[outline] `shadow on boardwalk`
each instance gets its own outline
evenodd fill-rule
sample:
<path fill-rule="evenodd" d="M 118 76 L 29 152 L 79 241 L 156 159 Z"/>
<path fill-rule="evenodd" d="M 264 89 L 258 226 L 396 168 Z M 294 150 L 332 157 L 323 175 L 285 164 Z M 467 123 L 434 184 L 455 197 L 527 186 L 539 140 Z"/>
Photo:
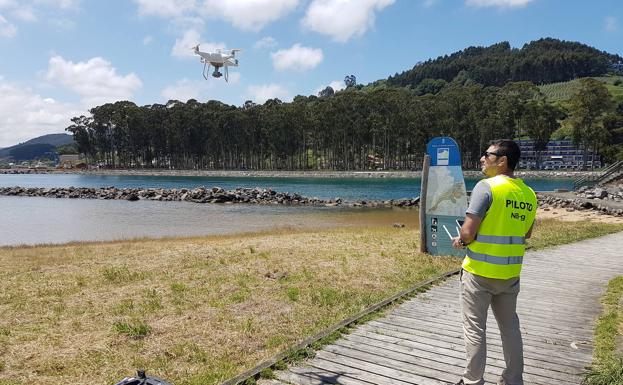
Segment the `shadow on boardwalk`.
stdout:
<path fill-rule="evenodd" d="M 461 377 L 464 361 L 464 350 L 458 298 L 459 283 L 457 276 L 398 306 L 384 316 L 359 327 L 333 344 L 326 346 L 312 359 L 277 373 L 278 380 L 265 381 L 274 385 L 285 383 L 307 385 L 325 384 L 442 385 L 453 384 Z M 586 367 L 592 361 L 592 343 L 594 322 L 601 312 L 599 301 L 610 279 L 623 273 L 623 232 L 603 237 L 525 254 L 518 308 L 524 341 L 525 373 L 524 378 L 527 384 L 536 385 L 580 384 Z M 487 331 L 488 349 L 487 370 L 485 376 L 488 384 L 494 384 L 505 365 L 499 333 L 494 319 L 490 311 Z"/>

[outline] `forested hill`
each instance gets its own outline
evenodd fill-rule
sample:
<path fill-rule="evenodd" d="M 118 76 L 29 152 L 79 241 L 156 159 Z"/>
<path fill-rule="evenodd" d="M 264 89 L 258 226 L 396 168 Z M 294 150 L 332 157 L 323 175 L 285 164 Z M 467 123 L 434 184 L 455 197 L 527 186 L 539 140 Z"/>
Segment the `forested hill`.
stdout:
<path fill-rule="evenodd" d="M 413 69 L 391 76 L 387 80 L 388 85 L 404 87 L 408 86 L 415 89 L 433 86 L 442 87 L 445 82 L 450 82 L 458 76 L 467 78 L 486 86 L 502 86 L 509 82 L 530 81 L 536 84 L 542 84 L 565 81 L 580 77 L 598 76 L 606 74 L 617 63 L 623 63 L 623 57 L 605 52 L 581 43 L 564 41 L 551 38 L 544 38 L 526 44 L 520 49 L 512 48 L 508 42 L 502 42 L 486 47 L 472 47 L 415 65 Z"/>

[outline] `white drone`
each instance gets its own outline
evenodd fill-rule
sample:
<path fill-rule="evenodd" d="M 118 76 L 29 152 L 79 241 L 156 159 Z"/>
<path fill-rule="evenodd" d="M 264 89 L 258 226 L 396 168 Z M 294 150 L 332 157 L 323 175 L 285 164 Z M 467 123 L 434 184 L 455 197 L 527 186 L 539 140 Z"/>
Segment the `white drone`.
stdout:
<path fill-rule="evenodd" d="M 203 52 L 199 50 L 199 45 L 197 45 L 191 49 L 193 49 L 195 53 L 201 57 L 200 61 L 204 63 L 203 76 L 207 81 L 211 65 L 215 68 L 211 75 L 216 78 L 220 78 L 223 74 L 218 69 L 224 67 L 224 77 L 227 83 L 228 79 L 228 67 L 232 66 L 237 67 L 239 62 L 235 57 L 236 52 L 242 51 L 238 49 L 225 50 L 217 49 L 216 52 Z"/>

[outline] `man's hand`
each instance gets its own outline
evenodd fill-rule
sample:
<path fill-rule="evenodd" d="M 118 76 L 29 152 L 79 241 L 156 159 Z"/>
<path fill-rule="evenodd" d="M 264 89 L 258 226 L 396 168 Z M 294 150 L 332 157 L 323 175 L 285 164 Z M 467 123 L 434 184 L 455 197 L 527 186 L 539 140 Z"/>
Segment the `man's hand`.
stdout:
<path fill-rule="evenodd" d="M 460 237 L 456 237 L 452 238 L 452 244 L 453 248 L 460 249 L 464 249 L 465 247 L 461 244 L 460 239 Z"/>

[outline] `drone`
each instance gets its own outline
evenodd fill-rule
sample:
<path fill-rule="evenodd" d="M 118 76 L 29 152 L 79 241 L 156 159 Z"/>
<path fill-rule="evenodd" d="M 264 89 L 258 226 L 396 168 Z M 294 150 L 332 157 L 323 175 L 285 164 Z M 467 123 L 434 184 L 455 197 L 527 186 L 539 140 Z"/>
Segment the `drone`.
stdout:
<path fill-rule="evenodd" d="M 195 54 L 199 55 L 201 57 L 200 61 L 204 63 L 203 76 L 207 81 L 211 65 L 215 68 L 211 75 L 216 78 L 220 78 L 223 74 L 219 70 L 222 66 L 224 69 L 224 77 L 225 81 L 228 82 L 228 67 L 232 66 L 237 67 L 240 62 L 235 57 L 236 52 L 240 52 L 242 49 L 237 49 L 225 50 L 217 49 L 216 52 L 204 52 L 199 50 L 199 45 L 192 48 Z"/>

